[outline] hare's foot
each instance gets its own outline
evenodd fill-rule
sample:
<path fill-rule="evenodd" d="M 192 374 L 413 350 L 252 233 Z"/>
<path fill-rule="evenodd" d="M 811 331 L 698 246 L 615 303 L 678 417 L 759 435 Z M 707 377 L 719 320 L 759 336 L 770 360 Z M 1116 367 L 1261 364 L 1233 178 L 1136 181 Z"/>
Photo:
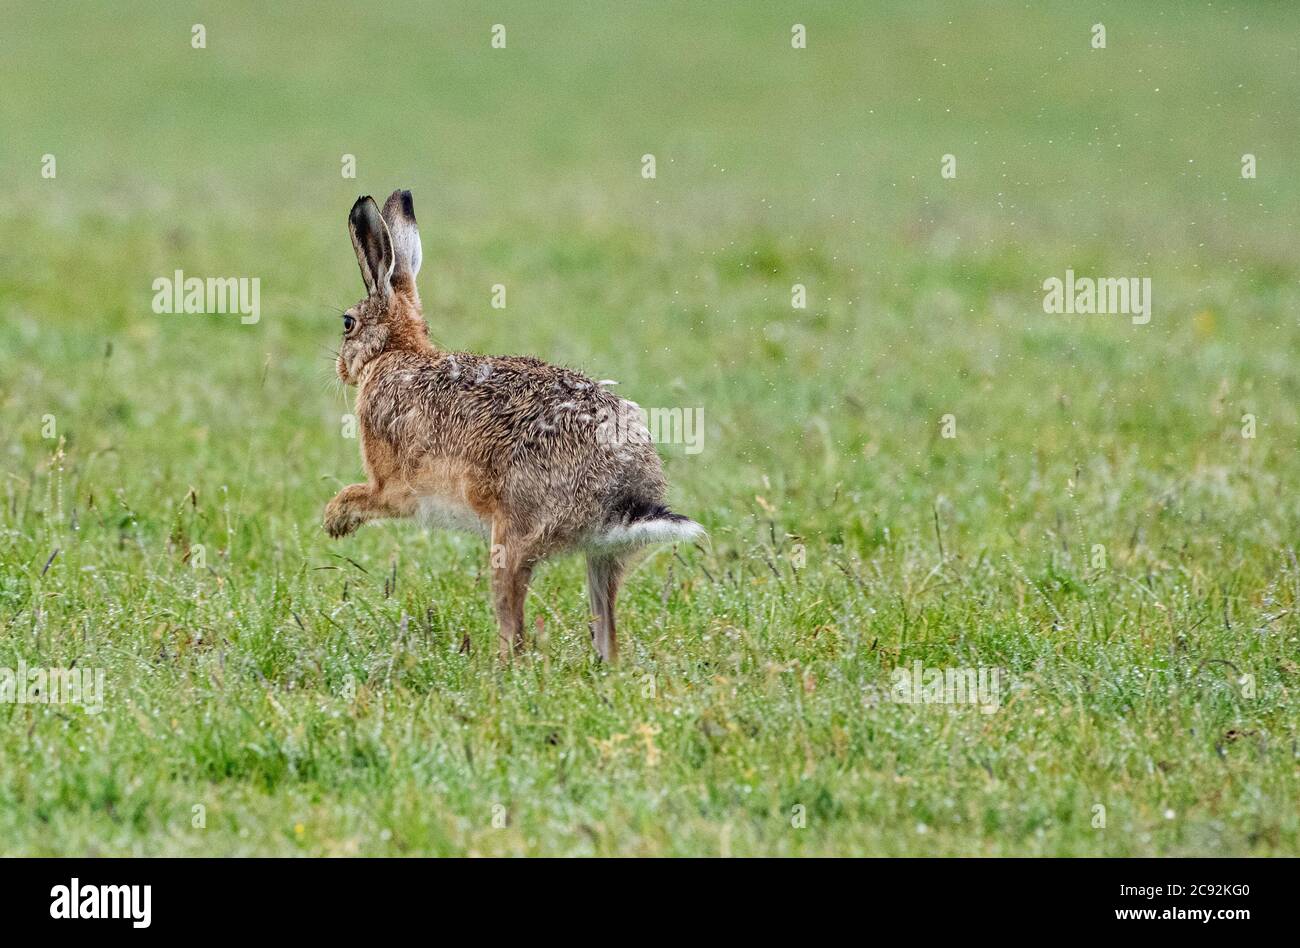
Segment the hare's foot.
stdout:
<path fill-rule="evenodd" d="M 593 643 L 600 658 L 605 661 L 616 662 L 618 658 L 618 649 L 615 619 L 615 602 L 620 585 L 631 558 L 630 554 L 604 553 L 589 553 L 587 557 L 588 573 L 588 590 L 591 609 L 594 618 L 591 627 Z"/>
<path fill-rule="evenodd" d="M 406 511 L 399 509 L 368 484 L 352 484 L 340 491 L 327 505 L 324 517 L 324 528 L 331 537 L 338 538 L 351 534 L 361 525 L 373 519 L 404 516 Z"/>
<path fill-rule="evenodd" d="M 524 628 L 524 606 L 534 566 L 540 559 L 540 551 L 533 538 L 520 530 L 505 517 L 498 515 L 493 522 L 491 533 L 491 580 L 493 605 L 498 624 L 500 657 L 504 663 L 526 648 Z"/>
<path fill-rule="evenodd" d="M 498 624 L 500 657 L 503 662 L 507 662 L 524 651 L 526 644 L 524 633 L 524 604 L 532 571 L 529 567 L 513 564 L 505 567 L 495 567 L 492 571 L 492 588 L 493 602 Z"/>

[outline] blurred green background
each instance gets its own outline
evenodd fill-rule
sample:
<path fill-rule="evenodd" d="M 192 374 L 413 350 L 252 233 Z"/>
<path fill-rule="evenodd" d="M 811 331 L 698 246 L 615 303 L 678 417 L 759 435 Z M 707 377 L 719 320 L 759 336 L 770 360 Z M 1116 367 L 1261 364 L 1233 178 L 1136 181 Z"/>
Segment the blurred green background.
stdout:
<path fill-rule="evenodd" d="M 1300 11 L 1285 3 L 951 3 L 25 4 L 0 2 L 0 478 L 0 661 L 108 667 L 109 709 L 93 719 L 17 707 L 0 737 L 0 846 L 16 852 L 1174 853 L 1296 852 L 1295 737 L 1300 305 Z M 663 447 L 675 505 L 711 529 L 709 547 L 659 556 L 638 575 L 625 604 L 630 661 L 615 672 L 591 666 L 578 564 L 559 564 L 537 584 L 535 608 L 549 628 L 538 664 L 497 676 L 477 541 L 382 525 L 331 546 L 317 526 L 325 500 L 361 473 L 356 442 L 339 434 L 351 397 L 332 380 L 339 311 L 362 294 L 344 218 L 357 194 L 412 189 L 425 252 L 420 286 L 433 338 L 450 349 L 528 353 L 609 379 L 642 405 L 703 408 L 704 454 Z M 932 664 L 1004 665 L 1037 682 L 1039 697 L 989 718 L 869 702 L 890 668 L 918 657 Z M 1080 275 L 1153 279 L 1152 322 L 1043 314 L 1041 282 L 1070 268 Z M 174 272 L 261 279 L 261 319 L 152 313 L 152 281 Z M 205 836 L 189 832 L 191 804 L 224 814 Z M 807 832 L 790 832 L 790 806 L 816 800 Z M 519 816 L 495 832 L 486 807 L 500 798 Z M 1253 700 L 1224 675 L 1220 659 L 1258 682 Z M 1117 813 L 1108 833 L 1089 825 L 1096 801 Z M 808 286 L 808 309 L 790 308 L 793 283 Z M 791 48 L 791 24 L 807 26 L 807 49 Z M 509 288 L 505 311 L 488 304 L 495 283 Z M 1257 156 L 1258 178 L 1240 177 L 1245 153 Z M 657 178 L 641 177 L 641 155 L 656 156 Z"/>

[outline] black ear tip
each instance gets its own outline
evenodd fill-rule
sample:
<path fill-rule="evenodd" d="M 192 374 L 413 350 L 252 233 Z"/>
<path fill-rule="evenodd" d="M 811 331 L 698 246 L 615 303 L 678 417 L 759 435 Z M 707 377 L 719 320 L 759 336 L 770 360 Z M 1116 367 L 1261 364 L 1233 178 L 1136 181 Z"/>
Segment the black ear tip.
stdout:
<path fill-rule="evenodd" d="M 378 216 L 378 208 L 370 195 L 362 195 L 356 200 L 349 213 L 349 221 L 355 223 L 369 219 L 373 216 Z"/>
<path fill-rule="evenodd" d="M 414 214 L 412 191 L 404 189 L 397 189 L 392 192 L 384 206 L 385 215 L 402 216 L 413 218 Z"/>
<path fill-rule="evenodd" d="M 408 190 L 400 189 L 393 191 L 387 199 L 382 209 L 382 214 L 386 222 L 392 227 L 404 222 L 415 224 L 415 218 L 412 193 Z"/>

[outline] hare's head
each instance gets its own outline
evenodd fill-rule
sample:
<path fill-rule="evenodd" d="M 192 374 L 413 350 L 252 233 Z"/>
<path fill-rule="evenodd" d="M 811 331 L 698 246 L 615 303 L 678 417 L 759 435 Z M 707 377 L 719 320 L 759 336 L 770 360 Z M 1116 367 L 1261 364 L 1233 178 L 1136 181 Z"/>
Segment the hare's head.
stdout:
<path fill-rule="evenodd" d="M 347 224 L 368 295 L 343 314 L 344 337 L 339 352 L 337 368 L 339 376 L 345 383 L 356 384 L 363 366 L 382 352 L 393 350 L 421 350 L 429 347 L 428 334 L 415 281 L 421 264 L 421 245 L 410 191 L 398 190 L 390 196 L 381 210 L 370 196 L 362 196 L 353 204 Z"/>

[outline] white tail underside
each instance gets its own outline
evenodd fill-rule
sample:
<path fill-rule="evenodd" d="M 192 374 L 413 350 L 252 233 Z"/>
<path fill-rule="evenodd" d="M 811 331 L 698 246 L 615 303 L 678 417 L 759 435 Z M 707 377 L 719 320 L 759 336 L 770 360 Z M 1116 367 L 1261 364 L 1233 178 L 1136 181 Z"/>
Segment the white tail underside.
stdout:
<path fill-rule="evenodd" d="M 704 535 L 704 528 L 696 522 L 685 519 L 647 519 L 628 524 L 620 524 L 609 528 L 594 538 L 591 546 L 601 548 L 636 546 L 655 543 L 665 543 L 688 542 Z"/>

